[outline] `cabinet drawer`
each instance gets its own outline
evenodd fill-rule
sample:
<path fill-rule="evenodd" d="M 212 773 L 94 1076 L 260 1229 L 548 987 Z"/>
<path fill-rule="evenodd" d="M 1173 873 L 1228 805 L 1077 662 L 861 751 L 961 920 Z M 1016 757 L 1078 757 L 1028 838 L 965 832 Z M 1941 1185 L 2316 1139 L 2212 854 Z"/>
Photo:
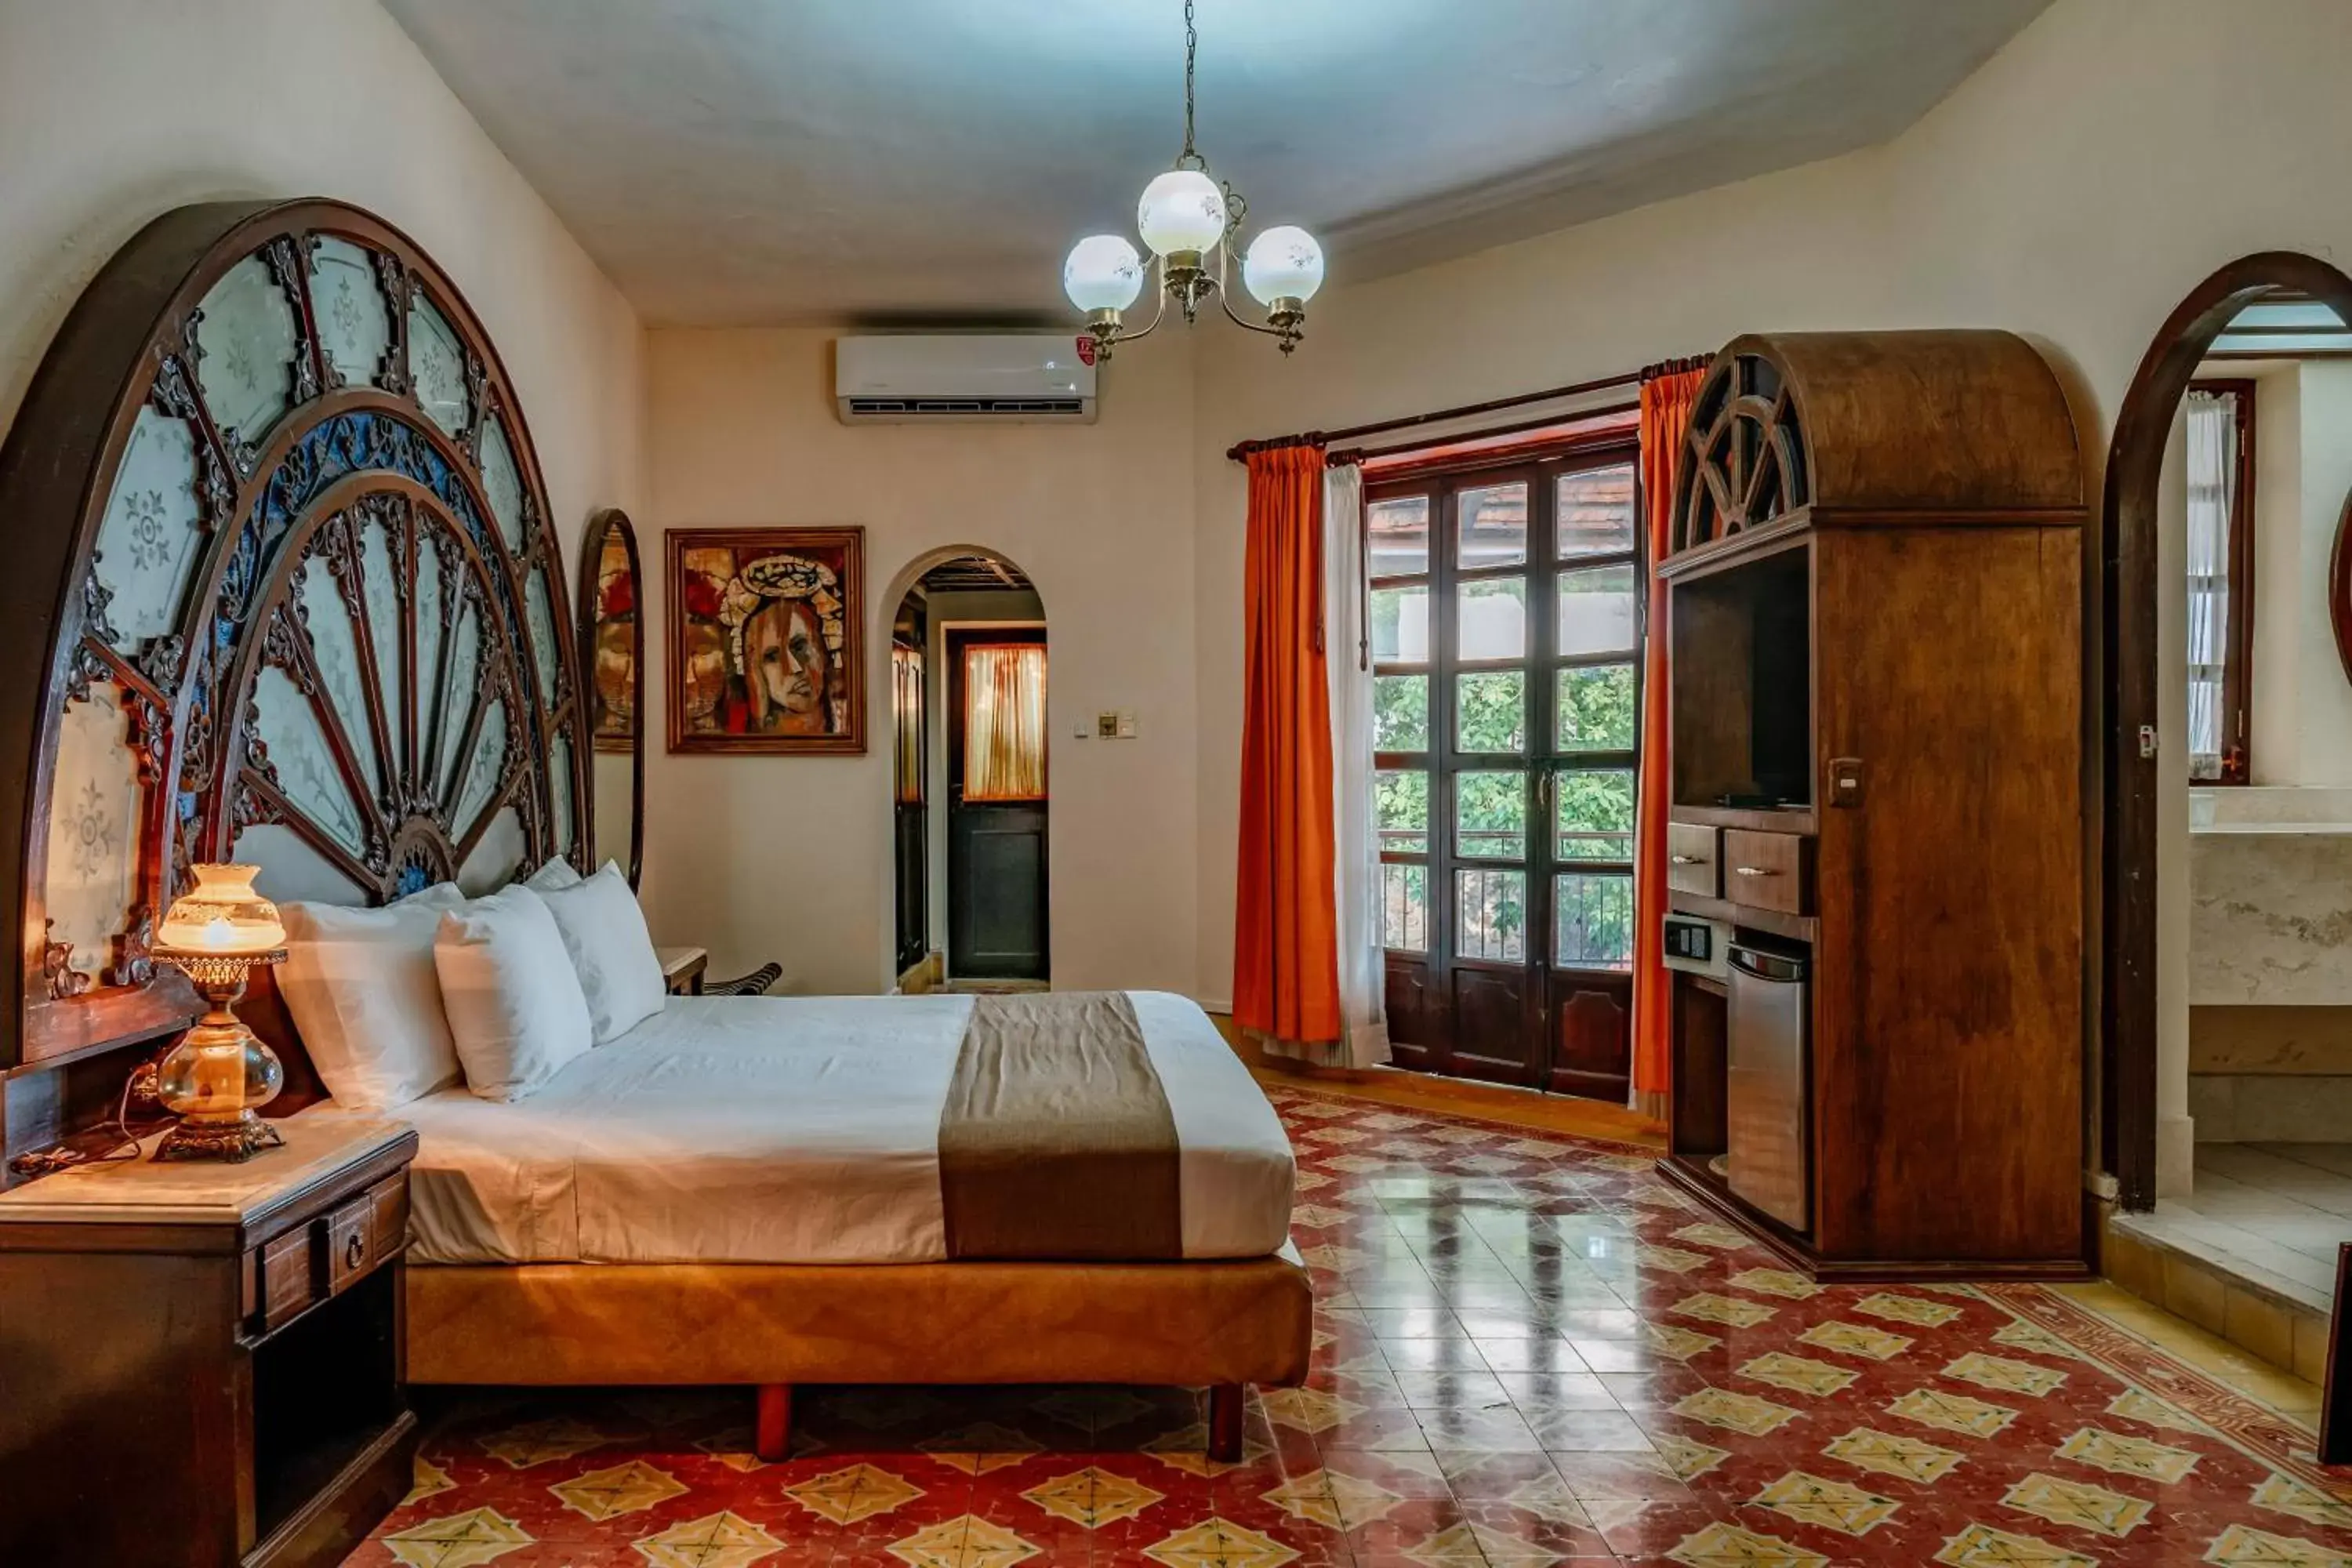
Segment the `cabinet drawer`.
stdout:
<path fill-rule="evenodd" d="M 1734 903 L 1797 915 L 1811 914 L 1810 842 L 1798 835 L 1727 829 L 1723 835 L 1724 897 Z"/>
<path fill-rule="evenodd" d="M 1720 881 L 1717 828 L 1708 826 L 1673 822 L 1668 824 L 1668 888 L 1710 898 L 1719 896 Z"/>
<path fill-rule="evenodd" d="M 260 1251 L 260 1310 L 264 1331 L 274 1331 L 305 1310 L 320 1296 L 315 1226 L 303 1224 L 263 1246 Z"/>

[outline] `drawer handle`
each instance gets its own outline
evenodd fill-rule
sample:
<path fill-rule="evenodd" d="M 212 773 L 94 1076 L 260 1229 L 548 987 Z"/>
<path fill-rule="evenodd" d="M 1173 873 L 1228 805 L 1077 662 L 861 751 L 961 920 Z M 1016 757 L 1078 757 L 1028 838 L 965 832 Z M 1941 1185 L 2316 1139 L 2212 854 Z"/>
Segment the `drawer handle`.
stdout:
<path fill-rule="evenodd" d="M 1780 875 L 1779 871 L 1774 868 L 1748 866 L 1734 867 L 1735 874 L 1745 878 L 1761 878 Z"/>
<path fill-rule="evenodd" d="M 355 1231 L 347 1237 L 344 1252 L 345 1268 L 352 1269 L 357 1269 L 364 1260 L 366 1254 L 366 1238 L 363 1234 Z"/>
<path fill-rule="evenodd" d="M 1707 858 L 1677 853 L 1670 856 L 1670 864 L 1681 866 L 1689 866 L 1707 863 Z"/>

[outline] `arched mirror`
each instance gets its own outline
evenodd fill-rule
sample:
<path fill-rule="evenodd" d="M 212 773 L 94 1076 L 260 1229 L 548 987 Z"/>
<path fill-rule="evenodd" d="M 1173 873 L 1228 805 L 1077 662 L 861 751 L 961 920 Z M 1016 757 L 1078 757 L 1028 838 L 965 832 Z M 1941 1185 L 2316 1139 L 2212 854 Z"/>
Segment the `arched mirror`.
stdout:
<path fill-rule="evenodd" d="M 625 512 L 607 509 L 590 521 L 580 561 L 578 647 L 585 665 L 581 687 L 588 695 L 594 757 L 591 864 L 613 860 L 624 867 L 632 889 L 638 884 L 642 863 L 644 774 L 643 702 L 645 686 L 640 557 L 633 526 Z"/>

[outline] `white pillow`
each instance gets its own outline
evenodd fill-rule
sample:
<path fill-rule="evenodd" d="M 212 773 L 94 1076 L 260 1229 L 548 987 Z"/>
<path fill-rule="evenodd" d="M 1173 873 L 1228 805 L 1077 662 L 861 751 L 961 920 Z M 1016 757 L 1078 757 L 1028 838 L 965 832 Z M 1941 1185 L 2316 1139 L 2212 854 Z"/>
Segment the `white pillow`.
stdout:
<path fill-rule="evenodd" d="M 595 1044 L 604 1045 L 662 1009 L 666 997 L 665 978 L 641 910 L 617 864 L 608 861 L 599 871 L 572 887 L 540 894 L 559 928 L 586 1001 Z"/>
<path fill-rule="evenodd" d="M 541 893 L 578 886 L 584 879 L 568 860 L 557 857 L 550 859 L 525 879 L 525 885 Z"/>
<path fill-rule="evenodd" d="M 353 1110 L 388 1110 L 458 1080 L 461 1068 L 444 1010 L 433 949 L 442 912 L 462 900 L 454 884 L 440 884 L 383 909 L 366 909 L 296 901 L 279 906 L 288 938 L 288 954 L 277 983 L 320 1077 L 336 1101 Z"/>
<path fill-rule="evenodd" d="M 592 1045 L 586 1000 L 553 917 L 539 894 L 519 883 L 441 913 L 432 952 L 450 1033 L 472 1092 L 487 1100 L 522 1100 Z"/>

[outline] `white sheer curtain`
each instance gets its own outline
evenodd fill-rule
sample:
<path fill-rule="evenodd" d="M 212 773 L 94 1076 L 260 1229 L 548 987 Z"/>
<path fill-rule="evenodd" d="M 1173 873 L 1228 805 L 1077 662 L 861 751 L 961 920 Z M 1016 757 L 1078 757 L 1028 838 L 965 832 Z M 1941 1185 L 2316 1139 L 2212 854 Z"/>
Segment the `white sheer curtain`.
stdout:
<path fill-rule="evenodd" d="M 2224 681 L 2231 615 L 2230 539 L 2237 481 L 2238 416 L 2234 395 L 2192 391 L 2188 397 L 2186 427 L 2188 618 L 2187 633 L 2189 776 L 2194 780 L 2219 780 L 2230 738 L 2224 734 Z"/>
<path fill-rule="evenodd" d="M 1360 469 L 1352 464 L 1328 468 L 1324 499 L 1324 605 L 1332 727 L 1339 987 L 1344 1031 L 1336 1065 L 1364 1068 L 1391 1058 L 1384 1005 L 1384 958 L 1379 918 L 1380 875 L 1373 811 L 1373 686 L 1369 666 Z"/>
<path fill-rule="evenodd" d="M 1045 797 L 1045 710 L 1046 648 L 1040 644 L 969 646 L 966 651 L 966 740 L 964 758 L 964 798 L 968 801 L 1021 801 Z"/>

